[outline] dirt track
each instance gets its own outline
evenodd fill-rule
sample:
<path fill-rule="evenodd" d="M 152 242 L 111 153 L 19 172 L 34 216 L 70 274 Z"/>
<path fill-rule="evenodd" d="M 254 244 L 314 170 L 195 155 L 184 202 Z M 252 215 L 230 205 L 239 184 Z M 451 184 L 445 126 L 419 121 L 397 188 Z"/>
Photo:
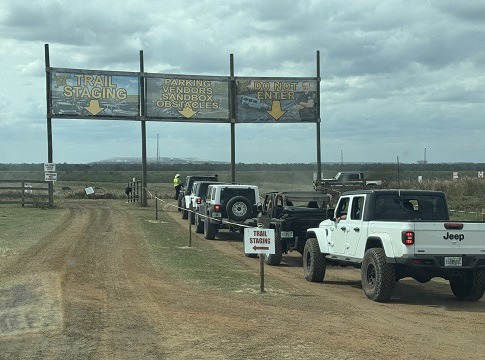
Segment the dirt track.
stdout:
<path fill-rule="evenodd" d="M 303 279 L 300 256 L 296 254 L 286 257 L 283 266 L 265 268 L 267 284 L 276 279 L 286 287 L 276 289 L 269 286 L 266 294 L 244 291 L 232 293 L 210 291 L 193 284 L 173 284 L 161 269 L 151 264 L 149 254 L 129 212 L 114 210 L 108 201 L 63 204 L 70 209 L 62 224 L 23 253 L 0 259 L 0 359 L 286 359 L 328 358 L 333 359 L 483 359 L 485 352 L 485 301 L 466 303 L 455 300 L 446 282 L 436 281 L 426 284 L 409 281 L 399 281 L 392 302 L 381 304 L 367 300 L 360 287 L 358 269 L 328 268 L 325 282 L 321 284 L 309 283 Z M 258 260 L 244 257 L 242 250 L 242 239 L 238 241 L 212 240 L 215 249 L 252 269 L 258 269 Z M 186 220 L 181 220 L 179 212 L 171 212 L 172 217 L 186 229 Z"/>

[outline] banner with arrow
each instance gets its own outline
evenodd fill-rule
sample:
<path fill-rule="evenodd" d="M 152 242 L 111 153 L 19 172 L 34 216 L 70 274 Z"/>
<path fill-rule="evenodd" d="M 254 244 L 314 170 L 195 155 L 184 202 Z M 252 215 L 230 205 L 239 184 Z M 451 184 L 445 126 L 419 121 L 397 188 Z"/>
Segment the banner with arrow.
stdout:
<path fill-rule="evenodd" d="M 284 123 L 317 122 L 318 118 L 317 113 L 317 80 L 313 78 L 308 79 L 304 78 L 269 79 L 265 78 L 237 78 L 236 85 L 236 122 L 243 123 Z"/>
<path fill-rule="evenodd" d="M 72 70 L 68 71 L 54 70 L 51 74 L 50 115 L 54 117 L 79 117 L 88 118 L 92 117 L 111 118 L 128 118 L 133 119 L 139 115 L 139 76 L 135 76 L 105 71 L 78 71 Z"/>

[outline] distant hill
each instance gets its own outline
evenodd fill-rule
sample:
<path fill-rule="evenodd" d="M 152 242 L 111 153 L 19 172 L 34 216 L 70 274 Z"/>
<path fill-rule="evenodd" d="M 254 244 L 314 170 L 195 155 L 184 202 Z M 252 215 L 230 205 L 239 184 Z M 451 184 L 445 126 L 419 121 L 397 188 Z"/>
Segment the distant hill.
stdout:
<path fill-rule="evenodd" d="M 150 158 L 147 158 L 147 163 L 152 164 L 203 164 L 207 163 L 220 164 L 227 164 L 228 162 L 221 161 L 207 160 L 200 159 L 194 158 L 183 158 L 161 157 L 157 160 L 154 156 Z M 92 162 L 89 164 L 142 164 L 142 157 L 115 157 L 111 158 Z"/>

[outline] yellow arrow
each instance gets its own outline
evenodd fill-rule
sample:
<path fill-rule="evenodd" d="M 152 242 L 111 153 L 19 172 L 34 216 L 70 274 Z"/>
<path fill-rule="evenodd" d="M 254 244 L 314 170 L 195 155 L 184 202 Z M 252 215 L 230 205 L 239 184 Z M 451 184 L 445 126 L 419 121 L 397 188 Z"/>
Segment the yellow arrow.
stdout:
<path fill-rule="evenodd" d="M 99 100 L 90 100 L 89 106 L 84 108 L 93 115 L 96 115 L 103 110 L 105 109 L 103 108 L 101 108 L 99 104 Z"/>
<path fill-rule="evenodd" d="M 273 117 L 276 121 L 277 120 L 286 113 L 286 111 L 282 111 L 280 101 L 275 100 L 275 101 L 272 102 L 272 107 L 271 111 L 267 111 L 269 115 Z"/>
<path fill-rule="evenodd" d="M 196 114 L 198 112 L 193 111 L 191 107 L 189 106 L 187 106 L 181 111 L 178 112 L 184 116 L 184 117 L 189 118 Z"/>

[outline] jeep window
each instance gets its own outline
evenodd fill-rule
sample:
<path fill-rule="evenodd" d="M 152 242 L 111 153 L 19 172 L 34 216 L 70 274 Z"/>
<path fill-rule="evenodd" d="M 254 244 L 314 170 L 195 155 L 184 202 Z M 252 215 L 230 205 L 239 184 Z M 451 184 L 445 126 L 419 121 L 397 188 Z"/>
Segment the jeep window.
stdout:
<path fill-rule="evenodd" d="M 206 199 L 209 199 L 209 202 L 212 198 L 213 200 L 213 192 L 214 188 L 209 186 L 207 190 L 206 197 Z"/>
<path fill-rule="evenodd" d="M 349 204 L 349 198 L 342 198 L 337 209 L 336 214 L 336 218 L 342 218 L 347 215 Z"/>
<path fill-rule="evenodd" d="M 364 197 L 363 196 L 353 197 L 352 204 L 351 219 L 354 220 L 358 220 L 362 219 L 362 214 L 364 201 Z"/>
<path fill-rule="evenodd" d="M 198 185 L 198 189 L 194 190 L 194 192 L 195 194 L 203 199 L 205 199 L 205 195 L 206 195 L 209 184 L 210 183 L 199 183 Z"/>
<path fill-rule="evenodd" d="M 441 195 L 422 195 L 416 194 L 411 197 L 402 196 L 398 196 L 394 194 L 383 194 L 376 196 L 375 202 L 375 211 L 374 218 L 377 220 L 423 220 L 446 221 L 448 219 L 445 207 L 445 202 Z"/>
<path fill-rule="evenodd" d="M 285 204 L 287 206 L 291 206 L 304 208 L 327 209 L 328 205 L 328 198 L 325 196 L 316 196 L 312 197 L 308 196 L 290 196 L 290 195 L 286 197 Z"/>
<path fill-rule="evenodd" d="M 255 193 L 254 189 L 246 188 L 222 188 L 221 191 L 221 204 L 225 204 L 226 203 L 232 198 L 238 196 L 242 196 L 246 198 L 250 201 L 251 204 L 256 204 L 256 200 Z"/>

